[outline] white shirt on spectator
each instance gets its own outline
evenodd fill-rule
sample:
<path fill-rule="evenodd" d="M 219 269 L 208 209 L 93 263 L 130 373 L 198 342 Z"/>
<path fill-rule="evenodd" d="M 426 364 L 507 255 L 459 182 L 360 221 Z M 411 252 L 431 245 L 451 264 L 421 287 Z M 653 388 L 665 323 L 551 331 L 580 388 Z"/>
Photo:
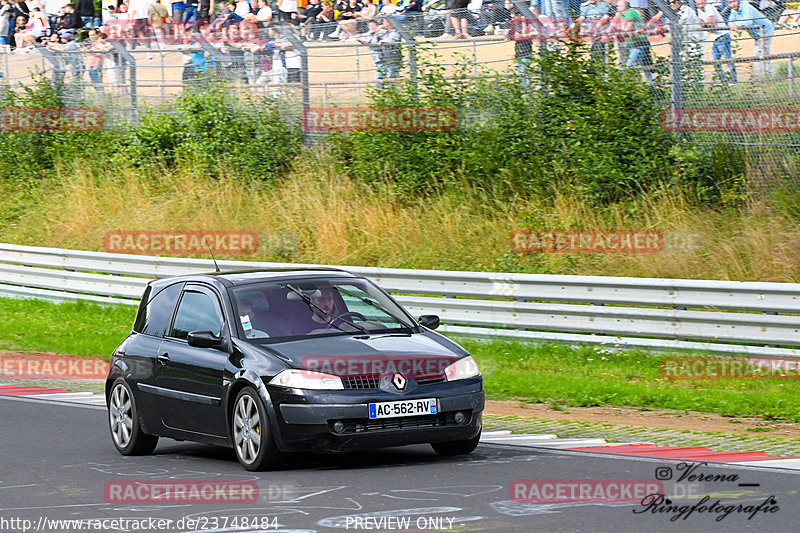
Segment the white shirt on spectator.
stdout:
<path fill-rule="evenodd" d="M 259 22 L 266 22 L 270 21 L 273 15 L 273 11 L 268 5 L 258 10 L 256 17 Z"/>
<path fill-rule="evenodd" d="M 468 5 L 467 7 L 470 12 L 476 13 L 480 13 L 483 4 L 483 0 L 471 0 Z"/>
<path fill-rule="evenodd" d="M 44 0 L 44 9 L 45 13 L 49 16 L 54 16 L 58 15 L 60 9 L 66 5 L 70 3 L 70 0 Z"/>
<path fill-rule="evenodd" d="M 297 0 L 282 0 L 279 5 L 279 10 L 286 13 L 297 13 Z"/>
<path fill-rule="evenodd" d="M 702 24 L 709 20 L 710 16 L 713 20 L 714 24 L 714 29 L 706 29 L 706 35 L 705 40 L 713 41 L 727 33 L 727 26 L 716 7 L 708 3 L 702 11 L 698 10 L 698 15 Z"/>
<path fill-rule="evenodd" d="M 679 23 L 683 26 L 683 30 L 685 33 L 684 38 L 689 41 L 697 42 L 702 40 L 704 32 L 698 31 L 700 27 L 700 19 L 694 9 L 684 4 L 680 9 L 678 13 L 679 17 Z"/>
<path fill-rule="evenodd" d="M 292 49 L 287 49 L 285 52 L 285 64 L 287 69 L 300 69 L 302 66 L 302 62 L 300 54 L 296 50 Z"/>
<path fill-rule="evenodd" d="M 389 4 L 387 5 L 383 5 L 380 10 L 380 14 L 387 15 L 395 14 L 397 10 L 397 6 L 393 4 Z"/>
<path fill-rule="evenodd" d="M 234 13 L 238 15 L 243 18 L 250 13 L 250 6 L 247 0 L 240 0 L 236 5 Z"/>
<path fill-rule="evenodd" d="M 129 7 L 130 18 L 134 20 L 147 19 L 150 6 L 152 4 L 152 0 L 130 0 Z"/>

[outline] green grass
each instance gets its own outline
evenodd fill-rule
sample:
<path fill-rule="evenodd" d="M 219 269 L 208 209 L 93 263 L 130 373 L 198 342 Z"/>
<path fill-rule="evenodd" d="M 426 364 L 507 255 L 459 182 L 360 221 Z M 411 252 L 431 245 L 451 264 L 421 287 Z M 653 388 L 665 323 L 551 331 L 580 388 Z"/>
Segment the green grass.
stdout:
<path fill-rule="evenodd" d="M 133 306 L 104 306 L 82 302 L 57 304 L 39 300 L 0 298 L 0 349 L 54 352 L 59 354 L 110 357 L 113 350 L 131 330 L 136 310 Z"/>
<path fill-rule="evenodd" d="M 800 422 L 800 381 L 732 380 L 704 381 L 665 381 L 660 378 L 659 361 L 666 355 L 635 351 L 614 352 L 599 346 L 570 347 L 565 345 L 504 342 L 486 342 L 459 338 L 460 343 L 473 354 L 484 376 L 487 396 L 492 399 L 519 399 L 527 402 L 548 404 L 555 409 L 574 407 L 613 405 L 648 409 L 661 408 L 715 413 L 730 417 L 757 416 L 767 419 Z M 44 301 L 0 298 L 0 348 L 24 351 L 46 351 L 69 355 L 87 355 L 107 357 L 129 332 L 135 315 L 135 308 L 128 306 L 104 306 L 79 302 L 56 304 Z"/>
<path fill-rule="evenodd" d="M 643 408 L 659 408 L 716 413 L 727 417 L 755 416 L 767 419 L 800 422 L 800 383 L 789 380 L 729 380 L 665 381 L 661 379 L 659 365 L 661 359 L 667 355 L 635 351 L 614 352 L 599 346 L 574 347 L 552 344 L 527 344 L 511 342 L 487 342 L 459 339 L 460 343 L 473 354 L 484 376 L 487 396 L 492 399 L 516 399 L 565 407 L 616 405 Z"/>

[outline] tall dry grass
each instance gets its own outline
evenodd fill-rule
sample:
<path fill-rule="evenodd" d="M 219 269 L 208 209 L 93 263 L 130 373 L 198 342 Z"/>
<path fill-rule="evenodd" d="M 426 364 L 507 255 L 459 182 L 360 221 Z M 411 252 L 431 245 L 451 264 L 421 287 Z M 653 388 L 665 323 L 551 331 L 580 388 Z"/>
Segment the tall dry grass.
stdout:
<path fill-rule="evenodd" d="M 181 169 L 164 169 L 144 174 L 140 171 L 84 168 L 61 169 L 52 179 L 32 188 L 3 184 L 0 188 L 0 240 L 20 244 L 102 250 L 107 230 L 256 230 L 262 237 L 257 254 L 229 258 L 240 259 L 417 268 L 512 271 L 596 275 L 780 281 L 800 281 L 800 220 L 763 202 L 736 210 L 713 211 L 695 206 L 676 193 L 665 193 L 599 209 L 576 196 L 498 198 L 487 192 L 466 186 L 443 190 L 437 195 L 413 201 L 399 199 L 389 184 L 373 188 L 347 178 L 326 155 L 318 155 L 301 160 L 288 178 L 274 186 L 242 182 L 232 175 L 213 180 Z M 575 229 L 658 229 L 667 235 L 667 248 L 653 254 L 519 254 L 509 252 L 509 232 L 528 228 Z"/>

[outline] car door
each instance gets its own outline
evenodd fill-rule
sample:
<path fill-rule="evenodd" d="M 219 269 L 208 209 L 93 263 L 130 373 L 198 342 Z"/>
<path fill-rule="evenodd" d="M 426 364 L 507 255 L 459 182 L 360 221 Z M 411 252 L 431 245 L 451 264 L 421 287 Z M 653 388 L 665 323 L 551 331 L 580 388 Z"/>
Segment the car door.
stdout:
<path fill-rule="evenodd" d="M 168 286 L 155 288 L 149 285 L 143 296 L 134 326 L 133 333 L 118 354 L 124 358 L 126 373 L 137 398 L 140 413 L 148 422 L 158 420 L 156 398 L 153 392 L 159 350 L 172 319 L 176 305 L 184 284 L 179 282 Z"/>
<path fill-rule="evenodd" d="M 206 286 L 198 284 L 187 284 L 183 291 L 169 331 L 159 349 L 156 366 L 156 384 L 158 391 L 158 406 L 162 421 L 167 427 L 194 432 L 220 436 L 226 435 L 225 417 L 222 411 L 223 379 L 229 353 L 214 348 L 202 348 L 190 346 L 187 341 L 188 333 L 194 331 L 211 331 L 214 335 L 226 337 L 226 327 L 219 298 L 215 291 Z"/>

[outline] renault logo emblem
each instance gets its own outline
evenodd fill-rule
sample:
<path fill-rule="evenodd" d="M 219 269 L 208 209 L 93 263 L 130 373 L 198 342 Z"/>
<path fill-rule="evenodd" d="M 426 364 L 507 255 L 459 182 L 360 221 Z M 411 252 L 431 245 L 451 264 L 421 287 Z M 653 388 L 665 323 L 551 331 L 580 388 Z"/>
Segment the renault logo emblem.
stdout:
<path fill-rule="evenodd" d="M 406 379 L 402 374 L 397 373 L 393 375 L 392 381 L 393 385 L 399 390 L 403 390 L 405 388 L 407 380 Z"/>

